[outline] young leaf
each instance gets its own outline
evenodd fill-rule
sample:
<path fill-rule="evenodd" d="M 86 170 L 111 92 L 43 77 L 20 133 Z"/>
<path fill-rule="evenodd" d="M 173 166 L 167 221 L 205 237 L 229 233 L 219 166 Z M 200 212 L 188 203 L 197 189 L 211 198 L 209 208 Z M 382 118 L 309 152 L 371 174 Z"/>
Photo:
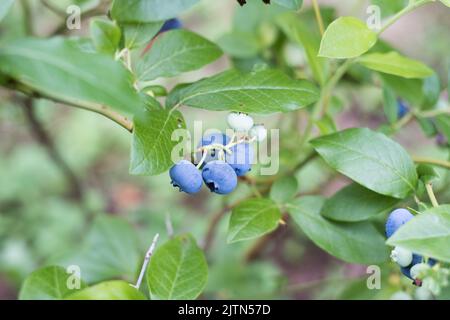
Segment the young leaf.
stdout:
<path fill-rule="evenodd" d="M 200 0 L 173 0 L 169 1 L 165 0 L 131 0 L 125 1 L 117 0 L 112 3 L 111 14 L 114 20 L 122 22 L 129 22 L 134 23 L 143 22 L 143 23 L 159 21 L 177 17 L 181 13 L 196 4 Z"/>
<path fill-rule="evenodd" d="M 208 268 L 206 260 L 203 253 L 198 247 L 193 237 L 189 235 L 181 235 L 170 240 L 156 250 L 150 261 L 147 273 L 147 282 L 152 298 L 168 300 L 191 300 L 197 298 L 201 293 L 206 285 L 208 274 Z"/>
<path fill-rule="evenodd" d="M 318 91 L 316 87 L 308 82 L 291 79 L 281 72 L 277 70 L 263 70 L 251 73 L 245 74 L 235 70 L 229 70 L 209 78 L 204 79 L 189 85 L 175 88 L 169 95 L 166 103 L 168 107 L 173 107 L 177 105 L 186 105 L 192 107 L 216 111 L 231 110 L 249 113 L 255 113 L 264 114 L 297 110 L 315 102 L 318 98 Z"/>
<path fill-rule="evenodd" d="M 100 107 L 104 105 L 126 112 L 133 113 L 141 108 L 142 103 L 139 96 L 132 87 L 132 76 L 120 62 L 104 55 L 84 52 L 69 41 L 62 38 L 42 39 L 27 38 L 11 42 L 0 49 L 0 71 L 38 92 L 63 101 L 80 105 Z"/>
<path fill-rule="evenodd" d="M 370 130 L 366 128 L 353 128 L 318 138 L 311 142 L 313 146 L 316 150 L 330 166 L 358 183 L 371 190 L 384 195 L 402 199 L 406 197 L 414 191 L 417 184 L 417 175 L 414 164 L 407 152 L 398 144 L 384 135 Z"/>
<path fill-rule="evenodd" d="M 227 242 L 232 243 L 240 241 L 253 239 L 272 231 L 277 227 L 281 217 L 281 213 L 276 204 L 276 203 L 269 199 L 250 199 L 236 206 L 232 211 L 229 224 Z"/>
<path fill-rule="evenodd" d="M 64 298 L 80 289 L 83 289 L 87 285 L 80 279 L 74 279 L 78 276 L 67 272 L 64 268 L 56 266 L 49 266 L 37 270 L 30 274 L 25 280 L 21 288 L 19 295 L 19 300 L 59 300 Z M 80 287 L 76 288 L 69 287 L 68 284 L 72 284 L 72 281 L 79 281 Z"/>
<path fill-rule="evenodd" d="M 185 30 L 171 30 L 157 37 L 150 51 L 139 62 L 137 66 L 137 73 L 139 81 L 149 81 L 161 77 L 168 77 L 175 76 L 184 72 L 195 70 L 218 59 L 222 54 L 220 48 L 208 40 L 192 32 Z"/>
<path fill-rule="evenodd" d="M 394 92 L 389 87 L 385 85 L 383 88 L 383 106 L 384 112 L 389 123 L 392 124 L 396 122 L 398 118 L 398 102 Z"/>
<path fill-rule="evenodd" d="M 141 258 L 142 254 L 140 250 L 139 240 L 135 231 L 124 219 L 102 216 L 95 220 L 89 233 L 85 236 L 85 240 L 81 247 L 81 250 L 74 255 L 63 259 L 64 265 L 77 265 L 81 267 L 83 279 L 90 283 L 97 282 L 117 277 L 125 278 L 134 281 L 135 274 L 141 262 Z"/>
<path fill-rule="evenodd" d="M 306 235 L 318 246 L 332 255 L 338 258 L 351 263 L 370 264 L 375 264 L 385 262 L 389 256 L 387 248 L 384 242 L 384 238 L 369 221 L 352 223 L 340 222 L 334 222 L 326 219 L 320 213 L 324 200 L 322 197 L 314 196 L 306 196 L 296 200 L 289 205 L 289 212 L 293 219 L 301 228 Z"/>
<path fill-rule="evenodd" d="M 160 30 L 164 23 L 162 20 L 158 22 L 142 23 L 125 23 L 121 24 L 123 34 L 124 42 L 124 46 L 129 49 L 135 49 L 141 47 L 146 44 L 154 37 L 155 37 Z"/>
<path fill-rule="evenodd" d="M 286 202 L 291 200 L 295 195 L 297 191 L 298 187 L 298 183 L 296 178 L 292 176 L 279 179 L 272 185 L 270 192 L 270 198 L 278 203 L 283 204 Z"/>
<path fill-rule="evenodd" d="M 394 51 L 386 53 L 375 53 L 367 54 L 359 58 L 357 61 L 369 69 L 406 78 L 425 78 L 433 75 L 433 70 L 428 67 L 419 61 L 402 56 Z"/>
<path fill-rule="evenodd" d="M 273 0 L 273 3 L 284 7 L 293 10 L 298 10 L 302 7 L 303 1 L 304 0 Z"/>
<path fill-rule="evenodd" d="M 128 283 L 124 281 L 118 280 L 113 281 L 109 281 L 100 283 L 77 292 L 70 295 L 65 300 L 146 300 L 145 296 L 139 291 Z"/>
<path fill-rule="evenodd" d="M 338 221 L 345 221 L 349 222 L 362 221 L 378 215 L 391 209 L 398 203 L 398 199 L 381 195 L 365 188 L 355 183 L 343 188 L 326 201 L 321 211 L 322 215 L 327 218 Z"/>
<path fill-rule="evenodd" d="M 450 252 L 449 248 L 450 240 L 450 205 L 443 205 L 436 208 L 432 208 L 415 217 L 401 228 L 392 236 L 388 239 L 387 244 L 394 246 L 400 246 L 416 253 L 431 257 L 444 262 L 450 262 Z"/>
<path fill-rule="evenodd" d="M 110 54 L 114 54 L 118 48 L 121 37 L 121 32 L 119 27 L 115 23 L 105 19 L 96 18 L 91 20 L 90 25 L 90 31 L 93 42 L 98 52 Z"/>
<path fill-rule="evenodd" d="M 161 108 L 149 111 L 147 110 L 142 113 L 137 114 L 134 119 L 134 126 L 130 165 L 130 173 L 136 175 L 154 175 L 159 174 L 167 170 L 173 163 L 171 157 L 172 148 L 179 142 L 172 140 L 171 136 L 174 130 L 181 128 L 185 128 L 185 123 L 182 114 L 178 111 L 165 110 Z"/>
<path fill-rule="evenodd" d="M 377 41 L 377 37 L 376 33 L 369 29 L 363 21 L 353 17 L 340 17 L 329 25 L 323 36 L 319 52 L 319 56 L 323 57 L 341 59 L 345 59 L 357 57 L 368 51 Z"/>
<path fill-rule="evenodd" d="M 237 31 L 232 32 L 224 35 L 217 41 L 222 50 L 233 57 L 240 58 L 249 58 L 253 57 L 257 55 L 261 48 L 261 44 L 258 39 L 254 34 L 250 33 Z"/>
<path fill-rule="evenodd" d="M 15 0 L 2 0 L 0 4 L 0 22 L 6 16 L 9 11 L 11 7 L 14 3 Z"/>

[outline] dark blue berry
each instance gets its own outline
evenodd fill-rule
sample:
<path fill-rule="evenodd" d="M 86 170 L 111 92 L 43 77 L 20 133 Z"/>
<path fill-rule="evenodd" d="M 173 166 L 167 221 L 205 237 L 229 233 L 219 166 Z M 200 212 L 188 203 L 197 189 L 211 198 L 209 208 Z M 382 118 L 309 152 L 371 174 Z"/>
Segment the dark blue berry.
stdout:
<path fill-rule="evenodd" d="M 404 117 L 409 111 L 409 107 L 403 100 L 399 99 L 397 101 L 397 107 L 398 105 L 397 111 L 397 115 L 398 119 L 400 119 Z"/>
<path fill-rule="evenodd" d="M 169 174 L 172 180 L 171 182 L 174 187 L 178 187 L 180 190 L 185 192 L 189 194 L 197 193 L 201 189 L 202 185 L 202 177 L 200 171 L 190 162 L 186 160 L 182 160 L 170 168 Z"/>
<path fill-rule="evenodd" d="M 220 160 L 216 160 L 210 162 L 206 164 L 202 171 L 203 180 L 210 191 L 219 194 L 227 194 L 231 192 L 236 188 L 237 184 L 237 176 L 233 168 L 225 162 Z"/>
<path fill-rule="evenodd" d="M 182 28 L 182 24 L 180 20 L 176 18 L 171 18 L 173 19 L 166 20 L 159 32 L 160 33 L 168 31 L 175 29 L 179 29 Z"/>
<path fill-rule="evenodd" d="M 232 153 L 230 154 L 226 153 L 226 161 L 235 171 L 237 176 L 244 176 L 247 172 L 251 170 L 252 163 L 253 161 L 254 153 L 253 149 L 251 145 L 247 143 L 242 143 L 235 145 L 230 149 Z"/>

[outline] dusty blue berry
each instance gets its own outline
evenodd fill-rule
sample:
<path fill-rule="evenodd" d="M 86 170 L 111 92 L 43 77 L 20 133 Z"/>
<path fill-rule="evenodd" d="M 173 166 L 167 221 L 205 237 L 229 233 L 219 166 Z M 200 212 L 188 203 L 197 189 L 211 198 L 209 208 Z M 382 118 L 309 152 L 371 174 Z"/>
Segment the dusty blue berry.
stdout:
<path fill-rule="evenodd" d="M 398 230 L 398 228 L 413 218 L 413 216 L 408 210 L 404 209 L 395 209 L 389 216 L 386 223 L 386 235 L 388 238 Z"/>
<path fill-rule="evenodd" d="M 208 188 L 213 192 L 220 194 L 227 194 L 231 192 L 236 188 L 237 184 L 237 176 L 233 168 L 225 162 L 220 160 L 216 160 L 210 162 L 206 164 L 202 171 L 203 180 Z"/>
<path fill-rule="evenodd" d="M 232 153 L 228 154 L 227 152 L 225 160 L 235 171 L 237 176 L 244 176 L 247 172 L 251 170 L 252 163 L 253 161 L 254 153 L 253 149 L 251 145 L 247 143 L 242 143 L 235 145 L 230 149 Z"/>
<path fill-rule="evenodd" d="M 189 194 L 197 193 L 201 189 L 202 185 L 202 177 L 200 171 L 190 162 L 186 160 L 182 160 L 170 168 L 169 174 L 172 180 L 171 182 L 174 187 L 178 187 L 180 190 L 185 192 Z"/>
<path fill-rule="evenodd" d="M 408 106 L 403 100 L 399 99 L 397 101 L 397 107 L 398 105 L 397 111 L 397 115 L 398 119 L 400 119 L 404 117 L 409 111 L 409 107 Z"/>

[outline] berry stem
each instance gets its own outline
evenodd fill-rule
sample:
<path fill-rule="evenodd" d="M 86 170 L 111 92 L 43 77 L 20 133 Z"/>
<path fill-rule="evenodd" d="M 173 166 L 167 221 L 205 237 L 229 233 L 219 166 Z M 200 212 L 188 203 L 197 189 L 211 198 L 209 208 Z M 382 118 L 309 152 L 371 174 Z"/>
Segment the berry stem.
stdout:
<path fill-rule="evenodd" d="M 208 153 L 207 151 L 203 151 L 202 157 L 200 161 L 197 165 L 197 166 L 195 167 L 200 168 L 204 162 L 206 158 Z"/>
<path fill-rule="evenodd" d="M 320 10 L 319 4 L 318 4 L 317 0 L 312 0 L 312 4 L 314 9 L 316 19 L 319 29 L 321 36 L 323 36 L 324 32 L 324 25 L 322 17 Z"/>
<path fill-rule="evenodd" d="M 415 163 L 419 163 L 428 164 L 439 166 L 448 169 L 450 169 L 450 162 L 448 161 L 437 159 L 435 159 L 423 157 L 412 156 L 412 158 Z"/>
<path fill-rule="evenodd" d="M 436 198 L 432 188 L 432 184 L 431 183 L 427 183 L 425 186 L 429 197 L 431 202 L 434 208 L 439 206 L 439 204 Z"/>
<path fill-rule="evenodd" d="M 138 279 L 135 285 L 131 285 L 137 289 L 139 289 L 143 279 L 147 267 L 157 243 L 159 236 L 159 234 L 156 234 L 146 254 Z"/>

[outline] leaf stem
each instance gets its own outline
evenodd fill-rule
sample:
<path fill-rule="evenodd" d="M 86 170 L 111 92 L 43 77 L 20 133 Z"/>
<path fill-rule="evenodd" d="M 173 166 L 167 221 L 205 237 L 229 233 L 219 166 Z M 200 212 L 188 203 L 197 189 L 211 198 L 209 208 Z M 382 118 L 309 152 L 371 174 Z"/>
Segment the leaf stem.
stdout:
<path fill-rule="evenodd" d="M 450 169 L 450 162 L 448 161 L 438 159 L 428 158 L 424 157 L 412 156 L 413 161 L 417 163 L 429 164 L 439 166 L 448 169 Z"/>
<path fill-rule="evenodd" d="M 157 243 L 159 236 L 159 234 L 156 234 L 146 254 L 138 279 L 135 285 L 131 285 L 134 287 L 139 290 L 140 287 L 147 267 Z"/>
<path fill-rule="evenodd" d="M 312 0 L 312 4 L 314 9 L 316 20 L 319 27 L 320 33 L 323 37 L 324 31 L 324 25 L 322 17 L 320 10 L 319 4 L 318 4 L 317 0 Z"/>
<path fill-rule="evenodd" d="M 438 207 L 439 205 L 432 188 L 432 184 L 431 183 L 427 183 L 425 186 L 429 197 L 431 202 L 433 206 L 434 207 Z"/>

